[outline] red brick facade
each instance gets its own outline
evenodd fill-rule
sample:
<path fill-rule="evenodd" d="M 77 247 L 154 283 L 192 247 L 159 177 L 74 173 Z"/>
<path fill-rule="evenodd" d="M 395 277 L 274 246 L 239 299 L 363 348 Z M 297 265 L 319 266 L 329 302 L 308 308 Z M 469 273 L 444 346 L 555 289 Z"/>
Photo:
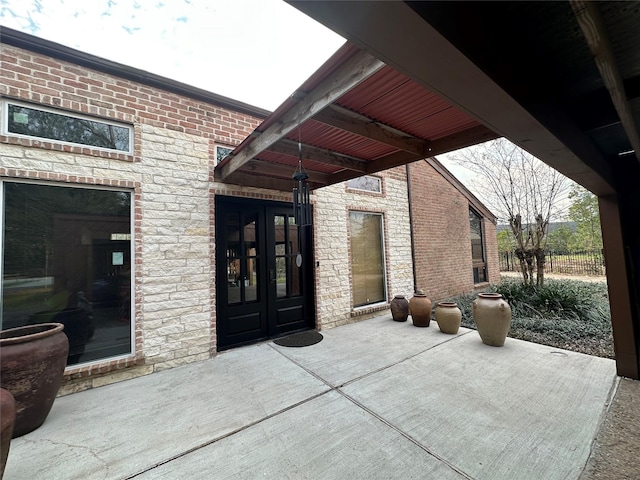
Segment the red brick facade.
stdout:
<path fill-rule="evenodd" d="M 422 160 L 409 165 L 409 179 L 416 283 L 418 289 L 422 289 L 432 300 L 437 301 L 454 295 L 471 291 L 480 285 L 474 285 L 473 279 L 469 214 L 469 208 L 473 205 L 463 192 L 460 184 L 456 185 L 448 178 L 439 171 L 426 161 Z M 487 270 L 488 280 L 495 283 L 499 281 L 496 226 L 493 220 L 484 215 L 483 222 L 484 250 L 487 261 Z"/>

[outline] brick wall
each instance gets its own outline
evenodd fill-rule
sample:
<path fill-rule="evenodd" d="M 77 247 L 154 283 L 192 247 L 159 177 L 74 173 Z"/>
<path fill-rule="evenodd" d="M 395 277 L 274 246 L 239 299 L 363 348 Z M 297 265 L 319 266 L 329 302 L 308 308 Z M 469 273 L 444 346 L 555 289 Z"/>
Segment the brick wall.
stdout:
<path fill-rule="evenodd" d="M 414 240 L 417 287 L 423 289 L 432 302 L 462 293 L 474 290 L 469 219 L 469 200 L 451 183 L 425 161 L 411 163 L 409 168 Z M 490 281 L 499 281 L 496 229 L 495 225 L 488 219 L 484 219 L 485 254 L 488 260 L 487 267 Z"/>
<path fill-rule="evenodd" d="M 68 368 L 63 394 L 207 358 L 215 351 L 215 308 L 213 228 L 213 192 L 220 190 L 229 195 L 256 196 L 273 196 L 268 192 L 211 184 L 215 144 L 233 146 L 241 142 L 259 123 L 261 119 L 151 88 L 3 44 L 0 73 L 0 93 L 3 97 L 134 124 L 134 154 L 106 152 L 88 147 L 77 147 L 45 141 L 0 136 L 0 176 L 85 185 L 106 185 L 129 190 L 134 193 L 135 283 L 135 332 L 136 356 L 102 363 Z"/>
<path fill-rule="evenodd" d="M 0 96 L 134 125 L 134 150 L 132 154 L 108 152 L 88 147 L 77 147 L 39 140 L 0 136 L 0 176 L 81 185 L 105 185 L 132 191 L 134 200 L 135 356 L 67 369 L 63 394 L 211 357 L 216 350 L 214 195 L 224 195 L 290 202 L 291 194 L 217 183 L 212 179 L 216 144 L 233 147 L 241 142 L 260 122 L 259 118 L 73 65 L 3 44 L 0 60 Z M 316 312 L 318 328 L 327 328 L 366 318 L 388 309 L 388 302 L 395 294 L 413 294 L 413 271 L 406 167 L 398 167 L 382 173 L 382 194 L 347 189 L 344 183 L 317 190 L 313 193 L 314 213 Z M 473 289 L 467 199 L 424 161 L 410 165 L 418 284 L 433 300 Z M 383 215 L 387 302 L 353 309 L 350 265 L 349 210 L 376 212 Z M 499 278 L 495 226 L 487 221 L 485 233 L 489 275 Z"/>

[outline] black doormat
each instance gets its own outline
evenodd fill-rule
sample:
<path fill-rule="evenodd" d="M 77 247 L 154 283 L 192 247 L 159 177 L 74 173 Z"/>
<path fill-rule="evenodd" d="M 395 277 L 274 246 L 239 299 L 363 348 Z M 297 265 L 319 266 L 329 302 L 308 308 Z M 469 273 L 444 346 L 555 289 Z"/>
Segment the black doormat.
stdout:
<path fill-rule="evenodd" d="M 277 345 L 288 347 L 300 347 L 309 346 L 320 342 L 323 338 L 322 334 L 316 331 L 311 330 L 303 332 L 294 334 L 274 340 Z"/>

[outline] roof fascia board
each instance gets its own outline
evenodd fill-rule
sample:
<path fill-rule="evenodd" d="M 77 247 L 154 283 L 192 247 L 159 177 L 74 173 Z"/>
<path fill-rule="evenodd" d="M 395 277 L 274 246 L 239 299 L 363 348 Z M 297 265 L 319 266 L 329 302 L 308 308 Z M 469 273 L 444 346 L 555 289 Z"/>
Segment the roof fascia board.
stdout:
<path fill-rule="evenodd" d="M 383 67 L 384 63 L 363 50 L 359 50 L 356 54 L 349 58 L 291 109 L 283 113 L 279 120 L 271 125 L 250 143 L 230 158 L 220 169 L 220 178 L 224 180 L 254 157 L 284 137 L 304 122 L 329 105 Z"/>

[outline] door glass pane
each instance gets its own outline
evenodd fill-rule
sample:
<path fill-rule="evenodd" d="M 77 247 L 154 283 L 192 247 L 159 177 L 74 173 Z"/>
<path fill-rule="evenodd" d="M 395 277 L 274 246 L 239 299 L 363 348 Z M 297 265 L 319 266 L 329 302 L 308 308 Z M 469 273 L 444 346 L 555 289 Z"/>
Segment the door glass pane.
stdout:
<path fill-rule="evenodd" d="M 236 303 L 240 303 L 241 299 L 240 272 L 240 260 L 232 257 L 227 259 L 227 272 L 228 304 Z"/>
<path fill-rule="evenodd" d="M 257 244 L 256 229 L 256 221 L 255 216 L 248 216 L 245 218 L 244 233 L 244 255 L 256 255 Z"/>
<path fill-rule="evenodd" d="M 68 364 L 82 363 L 132 353 L 132 309 L 131 194 L 126 192 L 4 182 L 4 216 L 2 252 L 3 263 L 1 324 L 3 329 L 32 324 L 48 322 L 62 323 L 70 345 Z"/>
<path fill-rule="evenodd" d="M 355 306 L 360 306 L 385 301 L 386 297 L 382 227 L 382 216 L 378 214 L 373 214 L 362 212 L 350 212 L 351 254 L 352 292 Z"/>
<path fill-rule="evenodd" d="M 236 257 L 240 255 L 240 221 L 239 214 L 230 214 L 227 218 L 227 257 Z"/>
<path fill-rule="evenodd" d="M 287 297 L 287 272 L 286 257 L 276 257 L 276 285 L 277 297 Z"/>
<path fill-rule="evenodd" d="M 257 259 L 254 257 L 250 257 L 246 259 L 246 269 L 247 275 L 243 279 L 243 287 L 245 291 L 245 301 L 247 302 L 256 301 L 258 298 L 258 268 Z"/>
<path fill-rule="evenodd" d="M 275 246 L 275 255 L 286 255 L 286 222 L 285 224 L 286 217 L 282 215 L 274 215 L 274 224 Z"/>

